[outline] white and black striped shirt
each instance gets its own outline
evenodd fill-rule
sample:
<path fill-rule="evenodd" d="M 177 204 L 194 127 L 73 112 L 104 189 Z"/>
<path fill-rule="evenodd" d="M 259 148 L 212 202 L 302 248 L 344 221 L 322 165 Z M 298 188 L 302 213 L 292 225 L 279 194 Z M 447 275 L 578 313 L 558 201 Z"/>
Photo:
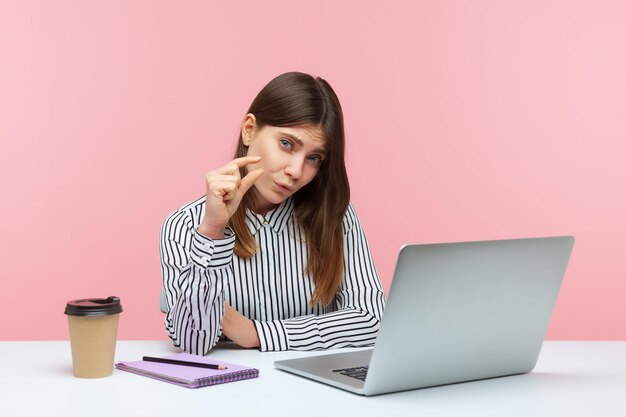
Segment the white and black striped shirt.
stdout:
<path fill-rule="evenodd" d="M 345 268 L 344 277 L 333 303 L 328 306 L 309 306 L 314 289 L 313 279 L 304 274 L 307 256 L 307 250 L 302 230 L 297 223 L 292 198 L 288 199 L 264 216 L 247 211 L 246 222 L 259 248 L 257 254 L 251 258 L 239 258 L 234 253 L 235 236 L 228 227 L 224 239 L 214 240 L 201 235 L 197 230 L 204 215 L 205 196 L 176 210 L 168 217 L 161 228 L 160 248 L 163 279 L 169 311 L 165 319 L 165 326 L 175 346 L 194 354 L 206 354 L 221 339 L 221 323 L 225 302 L 253 321 L 259 336 L 262 351 L 289 350 L 313 350 L 330 348 L 367 346 L 374 344 L 385 302 L 382 287 L 373 263 L 366 238 L 352 205 L 348 209 L 343 220 Z"/>

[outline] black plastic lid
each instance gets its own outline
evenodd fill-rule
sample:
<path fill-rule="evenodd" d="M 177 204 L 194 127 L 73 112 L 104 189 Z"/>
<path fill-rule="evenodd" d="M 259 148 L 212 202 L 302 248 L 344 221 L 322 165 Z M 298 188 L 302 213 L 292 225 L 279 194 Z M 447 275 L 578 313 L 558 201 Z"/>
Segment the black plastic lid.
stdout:
<path fill-rule="evenodd" d="M 107 298 L 94 298 L 73 300 L 68 302 L 65 309 L 65 314 L 73 316 L 103 316 L 117 314 L 123 312 L 119 297 L 111 296 Z"/>

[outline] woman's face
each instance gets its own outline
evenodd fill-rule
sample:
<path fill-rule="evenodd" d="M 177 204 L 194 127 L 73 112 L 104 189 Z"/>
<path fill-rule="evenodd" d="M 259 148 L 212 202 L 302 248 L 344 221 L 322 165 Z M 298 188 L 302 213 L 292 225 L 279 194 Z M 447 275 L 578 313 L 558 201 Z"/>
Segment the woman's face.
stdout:
<path fill-rule="evenodd" d="M 312 181 L 318 172 L 325 155 L 325 141 L 320 126 L 307 125 L 290 127 L 280 127 L 268 126 L 258 129 L 253 115 L 247 114 L 242 130 L 244 143 L 248 148 L 247 156 L 261 156 L 261 161 L 255 164 L 248 165 L 248 170 L 260 168 L 264 170 L 262 175 L 255 183 L 257 210 L 260 214 L 265 214 Z"/>

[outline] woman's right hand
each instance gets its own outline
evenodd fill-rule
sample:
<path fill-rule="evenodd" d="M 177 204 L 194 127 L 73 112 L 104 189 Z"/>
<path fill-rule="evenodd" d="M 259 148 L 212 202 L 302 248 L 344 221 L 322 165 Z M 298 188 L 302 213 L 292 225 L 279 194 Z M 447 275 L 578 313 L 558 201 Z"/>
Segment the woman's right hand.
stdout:
<path fill-rule="evenodd" d="M 249 172 L 242 179 L 240 173 L 240 168 L 259 162 L 261 158 L 258 156 L 248 156 L 237 158 L 221 168 L 207 173 L 206 178 L 206 208 L 203 220 L 197 230 L 203 235 L 215 239 L 219 239 L 224 237 L 224 231 L 229 220 L 237 209 L 244 195 L 260 177 L 263 173 L 263 169 L 256 169 Z"/>

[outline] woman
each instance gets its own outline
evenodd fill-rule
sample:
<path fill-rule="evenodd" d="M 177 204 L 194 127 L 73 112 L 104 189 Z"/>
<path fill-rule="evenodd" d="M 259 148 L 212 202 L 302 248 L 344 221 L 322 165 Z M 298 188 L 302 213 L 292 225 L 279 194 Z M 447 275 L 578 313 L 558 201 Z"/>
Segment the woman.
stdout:
<path fill-rule="evenodd" d="M 190 353 L 205 354 L 222 338 L 227 338 L 244 347 L 256 347 L 263 351 L 296 349 L 309 350 L 350 346 L 366 346 L 374 343 L 384 307 L 382 287 L 373 264 L 365 236 L 349 199 L 349 187 L 344 160 L 344 132 L 342 110 L 337 97 L 327 81 L 302 73 L 290 72 L 276 77 L 259 92 L 244 118 L 234 161 L 206 174 L 206 195 L 172 213 L 163 224 L 161 231 L 161 261 L 169 311 L 165 319 L 166 328 L 175 345 Z"/>

